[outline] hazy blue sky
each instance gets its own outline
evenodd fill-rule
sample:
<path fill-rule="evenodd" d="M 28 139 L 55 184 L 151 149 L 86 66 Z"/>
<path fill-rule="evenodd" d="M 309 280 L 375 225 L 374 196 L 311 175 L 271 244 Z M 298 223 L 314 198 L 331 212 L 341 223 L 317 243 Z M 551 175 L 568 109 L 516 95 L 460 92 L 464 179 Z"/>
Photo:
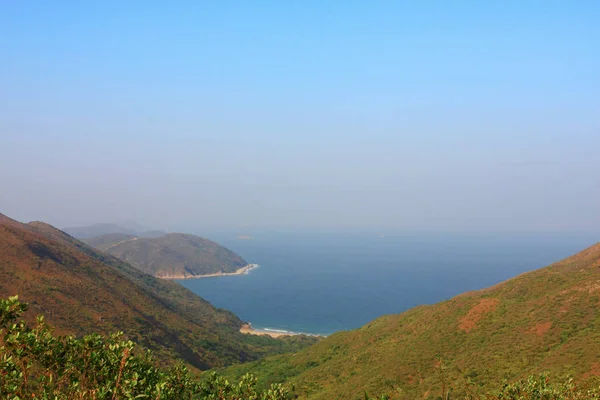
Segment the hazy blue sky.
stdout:
<path fill-rule="evenodd" d="M 244 225 L 259 228 L 422 230 L 437 231 L 600 231 L 600 1 L 3 1 L 0 17 L 0 211 L 21 220 L 42 219 L 59 226 L 132 220 L 158 228 L 181 230 Z"/>

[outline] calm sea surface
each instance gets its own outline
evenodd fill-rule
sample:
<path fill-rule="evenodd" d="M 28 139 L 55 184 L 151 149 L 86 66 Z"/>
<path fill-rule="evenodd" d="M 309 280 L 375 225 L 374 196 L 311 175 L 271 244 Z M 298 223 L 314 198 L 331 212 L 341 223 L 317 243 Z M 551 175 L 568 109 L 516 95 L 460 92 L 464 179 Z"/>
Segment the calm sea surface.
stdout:
<path fill-rule="evenodd" d="M 236 240 L 234 235 L 210 236 L 215 240 L 238 253 L 250 263 L 258 263 L 260 267 L 243 276 L 221 277 L 178 281 L 183 285 L 215 305 L 232 311 L 255 327 L 324 334 L 356 328 L 384 314 L 399 313 L 417 305 L 435 303 L 466 291 L 484 288 L 526 271 L 544 266 L 581 250 L 598 240 L 592 236 L 551 237 L 453 236 L 394 236 L 326 234 L 285 234 L 256 235 L 254 240 Z"/>

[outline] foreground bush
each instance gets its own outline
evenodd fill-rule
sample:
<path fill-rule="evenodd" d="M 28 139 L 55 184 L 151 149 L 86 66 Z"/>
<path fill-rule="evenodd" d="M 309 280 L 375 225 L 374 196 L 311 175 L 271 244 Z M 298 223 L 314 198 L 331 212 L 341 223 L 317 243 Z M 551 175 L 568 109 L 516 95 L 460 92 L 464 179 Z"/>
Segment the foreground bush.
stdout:
<path fill-rule="evenodd" d="M 596 378 L 586 383 L 588 384 L 575 385 L 572 379 L 565 381 L 554 382 L 545 373 L 538 376 L 532 376 L 527 379 L 512 383 L 505 383 L 500 390 L 495 393 L 487 394 L 477 394 L 473 393 L 466 395 L 457 396 L 452 394 L 451 390 L 445 391 L 439 396 L 427 397 L 436 400 L 596 400 L 600 399 L 600 389 Z M 378 397 L 371 397 L 367 394 L 364 395 L 364 400 L 388 400 L 405 399 L 406 397 L 402 395 L 402 391 L 397 389 L 388 394 L 381 395 Z"/>
<path fill-rule="evenodd" d="M 0 299 L 0 399 L 14 400 L 31 399 L 65 400 L 70 399 L 135 399 L 178 400 L 182 399 L 239 400 L 282 400 L 290 398 L 287 392 L 281 385 L 273 385 L 265 391 L 256 390 L 256 380 L 250 375 L 244 376 L 240 383 L 234 384 L 213 374 L 209 379 L 201 381 L 191 377 L 183 363 L 165 371 L 158 368 L 149 353 L 139 354 L 133 342 L 123 340 L 121 332 L 107 337 L 95 333 L 81 338 L 55 336 L 42 317 L 38 317 L 36 325 L 32 328 L 18 318 L 27 310 L 27 305 L 19 302 L 17 297 L 12 297 L 7 300 Z"/>
<path fill-rule="evenodd" d="M 576 386 L 571 379 L 565 382 L 552 382 L 547 375 L 541 375 L 537 377 L 530 377 L 526 380 L 521 381 L 511 384 L 505 384 L 500 392 L 494 399 L 503 400 L 577 400 L 600 399 L 600 392 L 597 387 L 592 388 L 580 387 Z"/>

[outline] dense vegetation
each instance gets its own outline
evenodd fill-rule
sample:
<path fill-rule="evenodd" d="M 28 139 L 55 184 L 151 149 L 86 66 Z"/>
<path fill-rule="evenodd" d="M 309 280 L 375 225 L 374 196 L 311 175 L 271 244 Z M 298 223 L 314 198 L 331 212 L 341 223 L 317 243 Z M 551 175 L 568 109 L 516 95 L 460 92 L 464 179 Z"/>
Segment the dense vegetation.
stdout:
<path fill-rule="evenodd" d="M 397 397 L 403 399 L 435 399 L 448 387 L 452 388 L 453 398 L 471 393 L 481 395 L 497 389 L 504 379 L 511 382 L 547 371 L 553 379 L 561 381 L 572 375 L 578 382 L 600 374 L 600 243 L 574 256 L 545 268 L 522 275 L 485 290 L 467 293 L 435 305 L 418 307 L 401 314 L 384 316 L 354 331 L 336 333 L 314 345 L 293 355 L 275 356 L 247 364 L 234 366 L 223 372 L 230 377 L 238 377 L 251 370 L 264 383 L 291 382 L 301 397 L 313 399 L 352 399 L 365 390 L 371 393 L 385 393 L 391 385 L 401 392 Z M 444 380 L 439 378 L 440 359 L 444 361 Z"/>
<path fill-rule="evenodd" d="M 59 333 L 81 336 L 91 332 L 106 334 L 122 330 L 126 338 L 152 351 L 161 362 L 171 364 L 178 358 L 193 368 L 205 370 L 211 367 L 258 359 L 266 355 L 296 350 L 314 342 L 315 338 L 303 337 L 287 338 L 283 340 L 240 334 L 239 329 L 244 323 L 229 311 L 218 309 L 174 282 L 164 281 L 143 273 L 112 256 L 99 252 L 59 230 L 43 223 L 22 224 L 0 214 L 0 298 L 18 294 L 35 311 L 27 317 L 31 323 L 35 314 L 43 314 Z"/>
<path fill-rule="evenodd" d="M 215 375 L 203 380 L 192 377 L 183 364 L 178 364 L 169 369 L 160 369 L 149 353 L 139 353 L 133 342 L 123 340 L 119 333 L 108 336 L 93 334 L 78 338 L 70 336 L 55 336 L 42 317 L 38 317 L 35 325 L 32 329 L 23 321 L 17 321 L 28 306 L 17 301 L 17 296 L 6 300 L 0 299 L 0 398 L 10 400 L 38 398 L 59 400 L 66 399 L 140 399 L 180 400 L 185 399 L 254 400 L 283 400 L 289 398 L 288 393 L 281 385 L 273 385 L 268 389 L 260 391 L 256 389 L 256 380 L 250 375 L 245 375 L 237 385 Z"/>
<path fill-rule="evenodd" d="M 246 261 L 233 252 L 209 240 L 192 235 L 176 233 L 167 234 L 159 237 L 147 238 L 121 233 L 115 233 L 87 239 L 84 242 L 100 250 L 108 253 L 136 267 L 140 270 L 157 277 L 189 277 L 223 272 L 231 273 L 247 265 Z"/>

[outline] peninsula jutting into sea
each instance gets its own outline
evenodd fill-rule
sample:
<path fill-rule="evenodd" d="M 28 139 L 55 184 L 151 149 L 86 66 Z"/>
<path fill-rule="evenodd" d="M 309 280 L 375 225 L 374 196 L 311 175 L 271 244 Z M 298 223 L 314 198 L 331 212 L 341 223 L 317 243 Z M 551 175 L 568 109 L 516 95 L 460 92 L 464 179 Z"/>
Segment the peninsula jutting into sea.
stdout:
<path fill-rule="evenodd" d="M 88 227 L 82 227 L 70 229 L 80 239 L 89 245 L 129 263 L 141 271 L 163 279 L 185 279 L 243 274 L 254 267 L 236 253 L 211 240 L 191 234 L 181 233 L 168 233 L 160 231 L 128 231 L 121 227 L 109 224 L 98 224 Z M 95 232 L 96 236 L 89 237 L 84 234 L 89 231 Z M 109 229 L 99 234 L 98 229 L 105 226 Z"/>

